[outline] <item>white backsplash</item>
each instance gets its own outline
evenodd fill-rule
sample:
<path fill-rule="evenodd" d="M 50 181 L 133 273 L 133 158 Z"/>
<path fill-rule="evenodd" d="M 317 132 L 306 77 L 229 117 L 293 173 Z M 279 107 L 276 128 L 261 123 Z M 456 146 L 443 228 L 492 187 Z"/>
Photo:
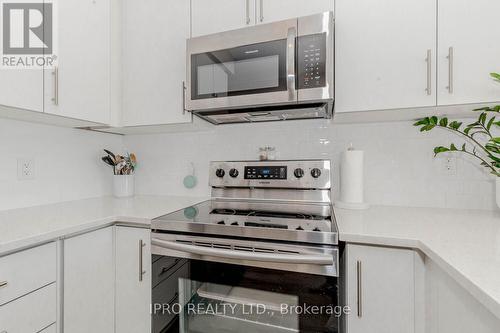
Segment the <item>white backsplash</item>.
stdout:
<path fill-rule="evenodd" d="M 107 195 L 111 194 L 111 170 L 99 159 L 103 154 L 101 149 L 106 147 L 118 150 L 122 148 L 122 138 L 119 136 L 31 123 L 1 119 L 0 124 L 0 154 L 2 162 L 0 164 L 0 210 L 58 202 Z M 34 159 L 35 168 L 35 180 L 18 180 L 17 173 L 17 159 Z"/>
<path fill-rule="evenodd" d="M 381 205 L 489 209 L 495 209 L 494 179 L 474 163 L 457 155 L 451 172 L 447 172 L 444 157 L 433 158 L 433 147 L 454 142 L 458 145 L 462 140 L 447 132 L 438 130 L 422 134 L 409 122 L 398 122 L 355 124 L 336 124 L 324 120 L 292 121 L 280 123 L 269 123 L 219 126 L 203 132 L 125 136 L 124 146 L 137 154 L 140 163 L 136 176 L 136 190 L 138 194 L 195 195 L 208 195 L 208 163 L 213 160 L 228 160 L 257 159 L 259 146 L 276 146 L 278 159 L 304 159 L 315 158 L 332 159 L 335 171 L 334 187 L 338 182 L 338 164 L 341 152 L 351 143 L 357 148 L 365 151 L 365 187 L 366 201 L 372 204 Z M 190 162 L 194 164 L 199 182 L 194 189 L 183 188 L 183 178 L 191 172 Z"/>

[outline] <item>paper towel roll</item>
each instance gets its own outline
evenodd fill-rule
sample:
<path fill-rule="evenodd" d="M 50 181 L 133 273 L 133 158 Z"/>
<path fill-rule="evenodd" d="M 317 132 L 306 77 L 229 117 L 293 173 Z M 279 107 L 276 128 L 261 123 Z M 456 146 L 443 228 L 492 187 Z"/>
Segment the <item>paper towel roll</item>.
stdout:
<path fill-rule="evenodd" d="M 364 152 L 360 150 L 355 150 L 352 148 L 342 153 L 340 168 L 340 200 L 335 204 L 338 206 L 343 208 L 362 209 L 368 208 L 368 205 L 364 201 Z"/>

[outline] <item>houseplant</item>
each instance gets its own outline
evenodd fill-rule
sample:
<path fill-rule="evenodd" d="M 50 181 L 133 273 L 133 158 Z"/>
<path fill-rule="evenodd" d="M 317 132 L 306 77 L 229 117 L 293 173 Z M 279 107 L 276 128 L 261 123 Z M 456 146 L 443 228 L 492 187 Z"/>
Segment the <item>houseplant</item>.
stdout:
<path fill-rule="evenodd" d="M 486 168 L 496 179 L 496 203 L 500 209 L 500 116 L 500 105 L 492 107 L 484 107 L 473 110 L 480 113 L 476 121 L 464 126 L 462 122 L 456 121 L 450 121 L 445 117 L 440 118 L 436 116 L 421 118 L 413 125 L 420 127 L 421 132 L 431 131 L 436 128 L 446 129 L 454 133 L 463 138 L 465 142 L 458 146 L 452 143 L 448 146 L 438 146 L 434 148 L 434 152 L 435 156 L 443 153 L 459 153 L 467 155 L 478 161 L 480 165 Z M 491 77 L 500 82 L 500 74 L 495 73 L 491 73 Z"/>
<path fill-rule="evenodd" d="M 132 153 L 128 153 L 123 156 L 115 154 L 105 148 L 104 150 L 107 155 L 102 157 L 102 161 L 109 165 L 113 167 L 113 192 L 114 196 L 119 198 L 126 197 L 130 197 L 134 195 L 134 189 L 135 185 L 134 174 L 137 163 L 136 155 Z"/>

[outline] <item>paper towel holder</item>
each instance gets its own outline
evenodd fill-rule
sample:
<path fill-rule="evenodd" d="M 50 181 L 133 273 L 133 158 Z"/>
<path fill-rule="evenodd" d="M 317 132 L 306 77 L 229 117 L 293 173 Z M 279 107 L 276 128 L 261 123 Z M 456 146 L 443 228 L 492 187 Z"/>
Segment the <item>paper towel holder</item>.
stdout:
<path fill-rule="evenodd" d="M 344 172 L 349 164 L 349 159 L 351 163 L 357 160 L 357 167 L 362 169 L 359 169 L 361 174 L 359 176 L 361 180 L 361 188 L 358 187 L 358 198 L 352 201 L 347 200 L 339 200 L 344 198 L 345 199 L 346 195 L 343 195 L 342 185 L 339 194 L 339 199 L 334 201 L 334 206 L 338 208 L 356 210 L 364 210 L 369 208 L 371 206 L 369 204 L 364 202 L 364 191 L 362 183 L 363 177 L 363 151 L 355 150 L 352 143 L 351 143 L 347 149 L 347 151 L 343 153 L 340 164 L 341 168 L 340 177 L 340 184 L 344 183 L 343 182 L 343 177 L 351 177 L 352 179 L 352 174 L 347 174 Z M 352 164 L 349 166 L 352 167 Z"/>

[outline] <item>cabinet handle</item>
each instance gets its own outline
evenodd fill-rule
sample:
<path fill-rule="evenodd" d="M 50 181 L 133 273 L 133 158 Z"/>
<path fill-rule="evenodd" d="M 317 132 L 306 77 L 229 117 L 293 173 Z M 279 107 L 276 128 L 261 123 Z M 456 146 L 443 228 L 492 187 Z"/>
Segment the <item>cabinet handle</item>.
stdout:
<path fill-rule="evenodd" d="M 249 25 L 251 20 L 250 19 L 250 0 L 246 0 L 246 24 Z"/>
<path fill-rule="evenodd" d="M 143 268 L 143 250 L 146 245 L 141 239 L 139 242 L 139 281 L 142 282 L 143 280 L 143 276 L 146 272 Z"/>
<path fill-rule="evenodd" d="M 168 303 L 167 301 L 167 304 L 171 305 L 177 300 L 179 295 L 177 291 Z"/>
<path fill-rule="evenodd" d="M 454 60 L 454 49 L 453 47 L 449 47 L 449 52 L 447 57 L 449 65 L 449 75 L 448 80 L 449 80 L 447 88 L 449 93 L 452 94 L 453 94 L 453 84 Z"/>
<path fill-rule="evenodd" d="M 357 261 L 357 315 L 360 319 L 362 316 L 362 265 L 361 261 Z"/>
<path fill-rule="evenodd" d="M 182 81 L 182 110 L 183 116 L 186 112 L 186 88 L 185 81 Z"/>
<path fill-rule="evenodd" d="M 264 18 L 264 11 L 263 4 L 263 0 L 260 0 L 259 15 L 260 13 L 260 22 L 263 22 Z"/>
<path fill-rule="evenodd" d="M 57 66 L 55 66 L 53 71 L 52 74 L 54 77 L 54 94 L 52 100 L 54 104 L 54 105 L 58 106 L 59 102 L 59 94 L 58 90 L 59 86 L 59 70 Z"/>
<path fill-rule="evenodd" d="M 427 64 L 427 87 L 426 89 L 427 95 L 432 95 L 432 50 L 430 49 L 428 50 L 427 51 L 427 56 L 426 60 Z"/>
<path fill-rule="evenodd" d="M 4 281 L 0 282 L 0 288 L 7 286 L 8 282 L 7 281 Z"/>

